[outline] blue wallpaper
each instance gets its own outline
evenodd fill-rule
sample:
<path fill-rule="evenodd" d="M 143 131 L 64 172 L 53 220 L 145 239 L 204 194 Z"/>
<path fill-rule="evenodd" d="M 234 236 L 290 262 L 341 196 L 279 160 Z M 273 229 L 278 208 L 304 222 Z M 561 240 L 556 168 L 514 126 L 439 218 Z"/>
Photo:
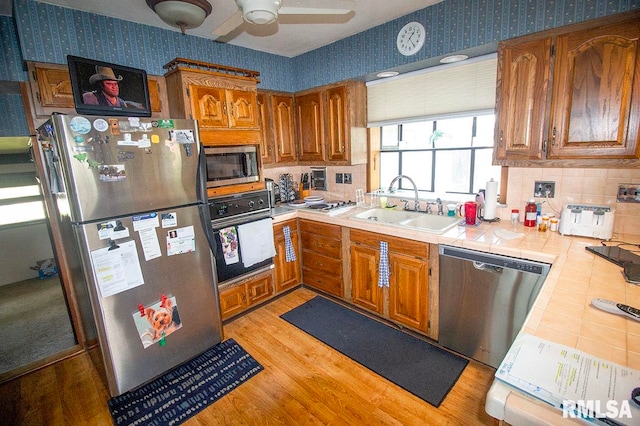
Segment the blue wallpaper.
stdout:
<path fill-rule="evenodd" d="M 26 81 L 27 77 L 21 54 L 19 47 L 18 36 L 14 19 L 8 16 L 0 16 L 0 80 L 11 81 Z"/>
<path fill-rule="evenodd" d="M 387 69 L 403 66 L 467 49 L 471 49 L 518 36 L 639 8 L 640 0 L 588 0 L 584 1 L 538 0 L 446 0 L 440 3 L 302 55 L 292 58 L 296 75 L 296 91 L 345 79 L 356 78 Z M 398 52 L 395 45 L 397 32 L 409 21 L 421 22 L 427 31 L 426 45 L 415 55 L 406 58 Z M 335 57 L 335 62 L 326 60 Z"/>
<path fill-rule="evenodd" d="M 2 94 L 0 97 L 0 114 L 4 117 L 9 117 L 9 119 L 4 119 L 0 120 L 0 136 L 25 136 L 29 135 L 29 130 L 27 124 L 27 119 L 25 110 L 23 104 L 22 98 L 20 94 Z"/>
<path fill-rule="evenodd" d="M 182 57 L 260 71 L 261 75 L 261 88 L 293 92 L 345 79 L 358 78 L 386 69 L 416 65 L 429 59 L 458 51 L 496 45 L 497 41 L 568 24 L 640 8 L 640 0 L 448 0 L 294 58 L 287 58 L 144 25 L 40 3 L 33 0 L 14 0 L 14 18 L 0 16 L 0 80 L 25 81 L 27 76 L 23 68 L 23 61 L 66 63 L 66 54 L 72 54 L 144 69 L 150 74 L 164 75 L 163 65 L 176 57 Z M 396 34 L 403 25 L 413 20 L 423 23 L 428 33 L 425 45 L 418 54 L 408 57 L 399 54 L 395 47 Z M 0 100 L 0 114 L 7 117 L 7 102 Z"/>

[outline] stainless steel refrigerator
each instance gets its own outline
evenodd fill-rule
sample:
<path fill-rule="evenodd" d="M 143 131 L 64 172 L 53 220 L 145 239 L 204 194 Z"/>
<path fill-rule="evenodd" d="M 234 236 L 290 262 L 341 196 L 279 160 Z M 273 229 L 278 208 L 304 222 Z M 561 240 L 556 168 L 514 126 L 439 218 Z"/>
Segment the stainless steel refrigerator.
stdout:
<path fill-rule="evenodd" d="M 110 393 L 115 396 L 137 387 L 219 343 L 223 338 L 216 281 L 211 253 L 212 232 L 210 222 L 197 124 L 194 120 L 55 115 L 38 129 L 37 136 L 41 181 L 46 199 L 53 200 L 47 211 L 59 230 L 57 250 L 64 251 L 65 264 L 78 272 L 70 274 L 74 295 L 83 313 L 79 319 L 90 338 L 94 329 L 100 347 Z"/>

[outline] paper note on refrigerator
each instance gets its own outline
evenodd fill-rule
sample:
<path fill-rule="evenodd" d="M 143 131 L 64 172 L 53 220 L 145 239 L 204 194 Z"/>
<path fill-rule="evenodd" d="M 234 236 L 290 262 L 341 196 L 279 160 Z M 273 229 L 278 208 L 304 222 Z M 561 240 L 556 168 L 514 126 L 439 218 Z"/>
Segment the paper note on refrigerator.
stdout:
<path fill-rule="evenodd" d="M 113 247 L 105 247 L 91 252 L 91 260 L 95 278 L 102 297 L 107 297 L 138 286 L 144 284 L 144 281 L 140 265 L 137 250 L 134 240 L 121 243 L 117 246 Z"/>

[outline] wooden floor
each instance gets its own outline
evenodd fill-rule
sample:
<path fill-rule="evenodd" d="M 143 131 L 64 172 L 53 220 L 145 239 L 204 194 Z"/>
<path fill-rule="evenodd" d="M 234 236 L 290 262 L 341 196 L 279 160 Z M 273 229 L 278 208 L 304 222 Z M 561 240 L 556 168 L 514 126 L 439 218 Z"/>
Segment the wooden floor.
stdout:
<path fill-rule="evenodd" d="M 189 425 L 274 424 L 363 425 L 382 424 L 415 425 L 457 424 L 464 425 L 493 424 L 492 420 L 484 411 L 485 396 L 492 381 L 494 370 L 472 360 L 440 407 L 436 408 L 382 378 L 279 318 L 282 314 L 314 297 L 316 293 L 307 289 L 298 289 L 224 326 L 225 338 L 233 338 L 264 366 L 264 370 L 185 423 Z M 108 392 L 87 353 L 61 362 L 0 386 L 0 423 L 6 425 L 111 425 L 112 421 L 107 406 Z"/>

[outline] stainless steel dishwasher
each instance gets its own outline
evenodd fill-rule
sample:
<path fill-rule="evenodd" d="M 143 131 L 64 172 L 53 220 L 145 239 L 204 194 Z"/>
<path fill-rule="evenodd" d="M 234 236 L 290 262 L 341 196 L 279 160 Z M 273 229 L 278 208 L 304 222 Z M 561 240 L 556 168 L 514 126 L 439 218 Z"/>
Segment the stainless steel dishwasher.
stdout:
<path fill-rule="evenodd" d="M 462 248 L 440 245 L 439 250 L 439 344 L 481 362 L 497 368 L 513 342 L 537 296 L 550 268 L 549 264 L 493 254 Z"/>

